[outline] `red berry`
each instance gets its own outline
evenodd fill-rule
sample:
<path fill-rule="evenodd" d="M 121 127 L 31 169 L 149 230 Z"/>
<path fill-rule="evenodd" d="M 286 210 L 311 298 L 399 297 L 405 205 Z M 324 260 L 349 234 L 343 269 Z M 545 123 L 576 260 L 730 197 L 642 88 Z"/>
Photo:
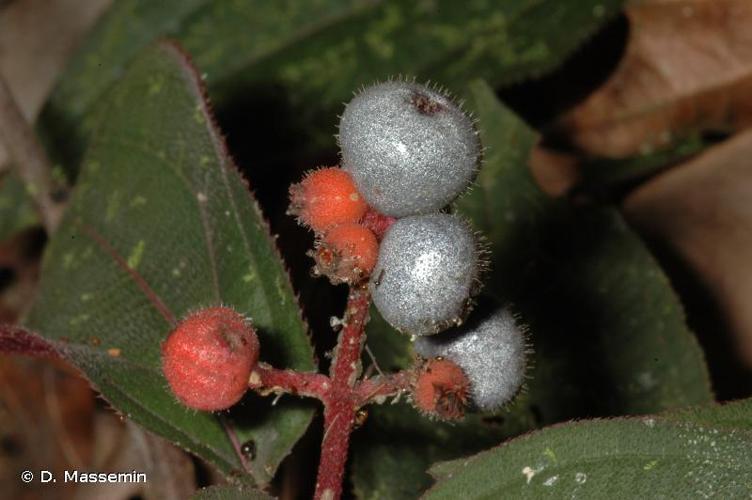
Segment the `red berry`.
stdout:
<path fill-rule="evenodd" d="M 350 175 L 346 172 L 336 167 L 318 169 L 309 173 L 301 182 L 290 187 L 290 213 L 298 217 L 299 221 L 319 233 L 340 224 L 358 222 L 363 216 L 367 209 L 367 205 L 357 190 Z"/>
<path fill-rule="evenodd" d="M 426 361 L 419 370 L 413 393 L 413 400 L 416 407 L 426 414 L 448 420 L 454 420 L 461 419 L 468 404 L 468 399 L 470 384 L 468 379 L 461 368 L 451 360 L 440 358 L 434 358 Z"/>
<path fill-rule="evenodd" d="M 208 411 L 214 411 L 226 409 L 238 402 L 247 389 L 251 371 L 258 361 L 259 353 L 259 343 L 254 329 L 242 315 L 227 307 L 213 307 L 192 313 L 179 323 L 162 345 L 162 369 L 171 389 L 179 401 L 190 408 Z"/>
<path fill-rule="evenodd" d="M 312 254 L 316 262 L 315 272 L 325 275 L 334 283 L 355 283 L 368 276 L 375 266 L 378 256 L 378 243 L 372 231 L 359 224 L 351 223 L 336 226 L 317 242 L 316 247 Z"/>

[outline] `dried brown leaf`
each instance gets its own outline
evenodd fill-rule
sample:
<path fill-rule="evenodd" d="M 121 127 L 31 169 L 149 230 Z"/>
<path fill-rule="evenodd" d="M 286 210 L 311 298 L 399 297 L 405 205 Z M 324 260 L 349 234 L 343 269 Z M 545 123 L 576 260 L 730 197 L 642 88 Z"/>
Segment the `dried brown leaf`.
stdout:
<path fill-rule="evenodd" d="M 737 335 L 740 352 L 748 366 L 752 366 L 752 308 L 749 303 L 752 292 L 752 185 L 752 131 L 747 131 L 720 145 L 709 149 L 703 154 L 681 166 L 670 170 L 638 188 L 625 199 L 624 208 L 627 218 L 642 231 L 665 243 L 691 267 L 714 296 L 732 331 Z"/>
<path fill-rule="evenodd" d="M 196 489 L 194 466 L 186 453 L 167 441 L 149 433 L 109 411 L 95 405 L 95 396 L 88 383 L 64 361 L 7 355 L 0 355 L 0 491 L 9 498 L 42 498 L 119 500 L 137 495 L 147 499 L 180 499 L 190 497 Z M 41 483 L 38 477 L 27 485 L 17 477 L 21 470 L 31 470 L 36 474 L 42 470 L 52 471 L 57 478 L 63 477 L 65 471 L 73 470 L 102 473 L 135 471 L 146 473 L 146 483 L 101 483 L 97 484 L 73 483 Z"/>
<path fill-rule="evenodd" d="M 581 181 L 581 173 L 578 158 L 574 155 L 550 149 L 538 143 L 531 152 L 528 162 L 533 178 L 540 189 L 551 197 L 558 197 L 565 196 L 575 185 Z"/>
<path fill-rule="evenodd" d="M 189 499 L 196 489 L 195 473 L 192 461 L 185 452 L 166 440 L 150 433 L 130 421 L 120 421 L 112 414 L 98 414 L 95 428 L 97 439 L 92 470 L 109 472 L 113 471 L 134 471 L 146 474 L 146 483 L 125 483 L 112 484 L 104 483 L 78 488 L 76 500 L 118 500 L 138 495 L 146 499 L 175 500 Z"/>
<path fill-rule="evenodd" d="M 645 0 L 633 2 L 625 10 L 630 22 L 630 36 L 623 59 L 610 79 L 599 89 L 560 121 L 559 126 L 573 144 L 589 155 L 616 158 L 651 152 L 668 144 L 676 137 L 703 131 L 732 131 L 747 127 L 752 121 L 752 29 L 752 2 L 748 0 Z"/>
<path fill-rule="evenodd" d="M 89 463 L 93 447 L 92 421 L 95 409 L 94 395 L 89 386 L 71 367 L 61 361 L 2 355 L 0 359 L 0 489 L 4 498 L 37 498 L 54 493 L 56 498 L 69 498 L 74 494 L 75 484 L 61 484 L 53 489 L 51 484 L 44 484 L 36 480 L 29 484 L 22 483 L 17 475 L 24 470 L 38 471 L 47 470 L 61 478 L 64 470 L 81 469 Z"/>

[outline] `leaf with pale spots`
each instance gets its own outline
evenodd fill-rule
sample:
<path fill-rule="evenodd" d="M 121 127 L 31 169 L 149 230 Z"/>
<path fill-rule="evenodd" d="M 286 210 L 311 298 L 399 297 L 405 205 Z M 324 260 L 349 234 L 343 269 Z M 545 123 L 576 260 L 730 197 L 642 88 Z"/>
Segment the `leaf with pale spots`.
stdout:
<path fill-rule="evenodd" d="M 564 61 L 581 43 L 618 12 L 624 0 L 581 0 L 572 3 L 559 0 L 477 0 L 472 2 L 399 0 L 395 1 L 337 0 L 282 2 L 276 0 L 230 1 L 188 0 L 118 0 L 100 22 L 72 60 L 42 115 L 43 129 L 53 132 L 55 150 L 63 150 L 71 167 L 95 124 L 94 116 L 101 95 L 116 81 L 138 49 L 163 36 L 174 37 L 192 54 L 198 68 L 206 75 L 212 98 L 221 109 L 264 96 L 281 105 L 280 112 L 295 119 L 294 130 L 304 132 L 307 147 L 333 146 L 332 134 L 341 105 L 360 86 L 398 74 L 413 75 L 459 89 L 471 77 L 484 77 L 495 85 L 515 83 L 551 69 Z M 144 91 L 158 94 L 164 85 L 156 75 Z M 302 148 L 290 148 L 289 137 L 283 147 L 299 153 Z"/>
<path fill-rule="evenodd" d="M 752 494 L 752 463 L 749 459 L 749 451 L 752 447 L 752 434 L 749 422 L 752 411 L 752 399 L 723 406 L 718 405 L 649 417 L 578 422 L 550 428 L 527 435 L 475 456 L 438 464 L 429 471 L 438 482 L 423 498 L 429 499 L 478 498 L 541 498 L 545 497 L 594 499 L 609 498 L 631 499 L 654 498 L 749 498 Z"/>
<path fill-rule="evenodd" d="M 177 319 L 200 307 L 227 304 L 252 319 L 261 340 L 261 357 L 280 366 L 309 370 L 314 368 L 312 349 L 291 287 L 259 209 L 226 152 L 218 132 L 213 126 L 197 75 L 176 48 L 162 44 L 144 51 L 105 99 L 108 110 L 87 153 L 71 205 L 45 256 L 38 300 L 26 323 L 59 346 L 119 412 L 204 458 L 227 474 L 240 469 L 240 462 L 219 417 L 182 408 L 170 393 L 160 369 L 160 345 Z M 268 483 L 280 462 L 309 425 L 311 408 L 286 400 L 272 408 L 265 401 L 250 396 L 228 415 L 241 441 L 254 441 L 257 455 L 249 464 L 256 482 Z M 252 414 L 253 418 L 240 418 L 238 414 Z"/>

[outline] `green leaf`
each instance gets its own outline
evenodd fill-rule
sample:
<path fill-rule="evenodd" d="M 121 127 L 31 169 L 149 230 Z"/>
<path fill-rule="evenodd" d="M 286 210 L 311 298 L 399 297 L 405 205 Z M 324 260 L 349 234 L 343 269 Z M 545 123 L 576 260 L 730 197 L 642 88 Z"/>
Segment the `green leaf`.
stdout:
<path fill-rule="evenodd" d="M 512 433 L 521 433 L 535 425 L 534 419 L 519 411 L 507 412 L 502 416 L 467 415 L 463 421 L 451 423 L 437 421 L 420 414 L 410 404 L 401 403 L 370 406 L 366 426 L 356 437 L 353 453 L 352 472 L 354 491 L 358 499 L 415 499 L 433 483 L 426 470 L 430 464 L 440 460 L 446 460 L 481 451 L 500 442 Z"/>
<path fill-rule="evenodd" d="M 697 406 L 664 412 L 661 416 L 674 420 L 708 426 L 743 430 L 752 432 L 752 398 L 742 400 L 728 403 Z"/>
<path fill-rule="evenodd" d="M 477 111 L 483 143 L 489 150 L 475 189 L 459 201 L 458 206 L 489 239 L 493 261 L 487 282 L 488 292 L 514 303 L 531 326 L 531 340 L 536 353 L 529 398 L 537 405 L 543 425 L 579 416 L 649 413 L 713 400 L 703 353 L 686 324 L 683 310 L 664 273 L 640 240 L 613 209 L 593 207 L 579 209 L 561 200 L 551 200 L 536 187 L 526 163 L 536 135 L 498 101 L 488 86 L 477 81 L 470 86 L 470 107 Z"/>
<path fill-rule="evenodd" d="M 33 201 L 28 193 L 24 184 L 14 172 L 6 172 L 0 180 L 0 241 L 4 241 L 17 232 L 35 225 L 39 224 L 39 219 L 34 207 Z"/>
<path fill-rule="evenodd" d="M 444 426 L 442 434 L 429 431 L 437 424 L 412 413 L 389 407 L 374 409 L 362 436 L 357 437 L 352 478 L 359 498 L 413 498 L 430 484 L 427 474 L 404 474 L 402 469 L 425 470 L 432 462 L 468 455 L 492 444 L 537 428 L 575 418 L 647 413 L 713 400 L 703 354 L 686 325 L 682 309 L 664 274 L 640 241 L 613 210 L 597 208 L 576 209 L 562 201 L 551 200 L 537 188 L 526 166 L 529 154 L 538 135 L 499 102 L 486 83 L 473 82 L 466 93 L 467 103 L 476 113 L 486 154 L 484 164 L 474 189 L 456 203 L 458 211 L 468 216 L 490 243 L 492 269 L 484 281 L 488 302 L 512 301 L 530 327 L 529 343 L 534 350 L 526 390 L 507 408 L 494 415 L 472 416 L 455 427 Z M 413 354 L 405 338 L 377 319 L 368 329 L 368 343 L 380 345 L 376 360 L 387 365 L 407 366 Z M 460 438 L 450 438 L 453 430 Z"/>
<path fill-rule="evenodd" d="M 262 358 L 281 366 L 309 370 L 314 368 L 312 349 L 291 286 L 260 211 L 228 155 L 203 98 L 200 81 L 182 54 L 172 45 L 159 45 L 142 52 L 105 99 L 107 110 L 97 128 L 66 216 L 45 255 L 39 297 L 26 323 L 49 339 L 58 340 L 66 354 L 79 366 L 113 406 L 128 417 L 206 459 L 227 473 L 238 470 L 240 463 L 217 415 L 192 411 L 180 406 L 169 392 L 160 369 L 160 344 L 174 326 L 174 319 L 202 307 L 225 304 L 252 318 L 260 337 Z M 265 483 L 310 423 L 311 408 L 285 400 L 273 408 L 250 396 L 230 415 L 242 440 L 254 439 L 257 452 L 250 468 L 257 483 Z"/>
<path fill-rule="evenodd" d="M 53 95 L 43 117 L 44 127 L 53 130 L 57 148 L 67 149 L 68 159 L 74 163 L 81 145 L 94 126 L 92 111 L 102 93 L 120 77 L 125 66 L 137 51 L 151 41 L 164 36 L 174 37 L 193 55 L 199 69 L 206 74 L 212 98 L 219 105 L 273 91 L 281 95 L 300 129 L 320 143 L 330 146 L 335 116 L 357 86 L 398 74 L 415 75 L 460 88 L 469 77 L 483 77 L 495 85 L 514 82 L 543 73 L 560 63 L 586 38 L 620 9 L 623 0 L 583 0 L 575 4 L 551 0 L 483 0 L 467 3 L 448 0 L 419 1 L 311 0 L 292 2 L 269 0 L 239 2 L 122 0 L 115 3 L 74 58 Z"/>
<path fill-rule="evenodd" d="M 266 493 L 253 488 L 243 487 L 239 487 L 228 485 L 221 485 L 217 486 L 212 486 L 198 490 L 192 497 L 193 500 L 270 500 L 274 498 Z"/>
<path fill-rule="evenodd" d="M 436 465 L 430 471 L 439 481 L 424 497 L 429 499 L 456 498 L 531 498 L 556 497 L 641 499 L 646 498 L 746 498 L 752 495 L 752 462 L 748 458 L 752 444 L 752 432 L 722 429 L 653 417 L 638 418 L 580 422 L 549 428 L 514 440 L 499 447 L 472 457 Z"/>

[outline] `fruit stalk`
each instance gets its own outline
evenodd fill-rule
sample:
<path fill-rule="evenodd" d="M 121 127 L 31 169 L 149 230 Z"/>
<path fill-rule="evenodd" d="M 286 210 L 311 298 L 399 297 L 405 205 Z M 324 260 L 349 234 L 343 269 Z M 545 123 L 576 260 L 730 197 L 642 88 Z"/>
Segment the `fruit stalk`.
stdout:
<path fill-rule="evenodd" d="M 380 402 L 389 396 L 397 395 L 408 390 L 413 376 L 412 370 L 358 381 L 361 371 L 361 358 L 370 303 L 370 294 L 366 283 L 351 286 L 345 313 L 344 325 L 337 342 L 335 355 L 329 375 L 276 369 L 264 363 L 260 363 L 255 366 L 249 378 L 248 387 L 263 395 L 287 393 L 319 399 L 324 405 L 324 436 L 322 440 L 321 455 L 314 498 L 319 499 L 335 500 L 341 497 L 343 480 L 348 454 L 350 435 L 353 431 L 357 409 L 371 402 Z"/>
<path fill-rule="evenodd" d="M 331 386 L 329 379 L 326 375 L 312 372 L 300 372 L 292 370 L 282 370 L 276 369 L 264 363 L 260 363 L 252 370 L 249 380 L 249 388 L 255 390 L 261 395 L 278 394 L 286 393 L 315 398 L 323 401 Z"/>
<path fill-rule="evenodd" d="M 355 387 L 355 396 L 358 408 L 372 402 L 379 403 L 383 402 L 386 398 L 399 395 L 410 390 L 415 374 L 414 370 L 403 370 L 398 372 L 363 380 Z"/>
<path fill-rule="evenodd" d="M 351 433 L 354 425 L 358 403 L 354 390 L 361 368 L 360 358 L 365 338 L 364 330 L 367 322 L 370 303 L 370 296 L 365 285 L 352 286 L 349 294 L 343 329 L 338 340 L 335 355 L 330 373 L 331 388 L 324 398 L 324 436 L 322 441 L 321 454 L 314 499 L 336 500 L 340 498 Z"/>

